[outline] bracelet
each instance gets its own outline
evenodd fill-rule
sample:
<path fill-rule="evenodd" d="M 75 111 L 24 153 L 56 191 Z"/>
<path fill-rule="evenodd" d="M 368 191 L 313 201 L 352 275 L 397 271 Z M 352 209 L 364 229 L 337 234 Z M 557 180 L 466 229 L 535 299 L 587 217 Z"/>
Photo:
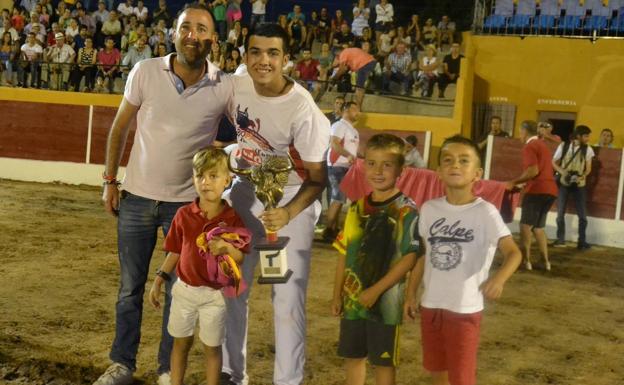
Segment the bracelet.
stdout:
<path fill-rule="evenodd" d="M 171 276 L 169 275 L 170 274 L 159 269 L 156 271 L 156 275 L 160 277 L 164 280 L 168 282 L 171 281 Z"/>
<path fill-rule="evenodd" d="M 102 175 L 103 181 L 104 179 L 104 184 L 114 185 L 118 185 L 121 183 L 119 182 L 118 182 L 115 176 L 112 176 L 106 175 L 105 171 Z"/>

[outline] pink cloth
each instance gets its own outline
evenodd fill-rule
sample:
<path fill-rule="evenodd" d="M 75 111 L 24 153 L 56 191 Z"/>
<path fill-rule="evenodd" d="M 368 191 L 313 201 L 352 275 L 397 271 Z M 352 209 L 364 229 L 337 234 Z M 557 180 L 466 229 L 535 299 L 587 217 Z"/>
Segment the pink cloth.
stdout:
<path fill-rule="evenodd" d="M 397 182 L 397 187 L 407 196 L 413 199 L 418 208 L 428 200 L 440 197 L 445 195 L 445 189 L 436 172 L 426 169 L 406 167 Z M 513 221 L 513 215 L 519 201 L 519 194 L 506 191 L 504 183 L 490 180 L 482 180 L 475 183 L 473 191 L 476 195 L 493 204 L 499 209 L 504 220 L 508 223 Z M 366 180 L 364 170 L 364 163 L 362 159 L 357 159 L 341 182 L 340 188 L 352 202 L 368 194 L 372 191 Z"/>
<path fill-rule="evenodd" d="M 236 264 L 231 257 L 225 255 L 213 256 L 207 248 L 205 251 L 200 246 L 199 254 L 206 262 L 209 277 L 212 281 L 223 287 L 223 294 L 227 297 L 236 297 L 245 290 L 247 286 L 242 276 L 238 277 L 225 270 L 240 269 L 236 266 L 232 266 Z M 210 241 L 213 237 L 222 236 L 222 239 L 231 244 L 238 249 L 242 249 L 251 242 L 251 234 L 247 229 L 234 227 L 217 226 L 207 232 L 202 233 L 206 242 Z M 237 234 L 239 239 L 231 239 L 225 236 L 227 234 Z"/>

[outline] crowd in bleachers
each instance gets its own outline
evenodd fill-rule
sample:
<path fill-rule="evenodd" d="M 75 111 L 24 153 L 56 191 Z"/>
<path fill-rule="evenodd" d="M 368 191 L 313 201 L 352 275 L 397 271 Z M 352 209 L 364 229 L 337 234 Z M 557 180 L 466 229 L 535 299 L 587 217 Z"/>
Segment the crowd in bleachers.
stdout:
<path fill-rule="evenodd" d="M 483 24 L 483 31 L 490 33 L 527 34 L 587 35 L 607 35 L 624 36 L 624 0 L 618 0 L 497 0 L 492 2 L 492 7 Z"/>
<path fill-rule="evenodd" d="M 444 15 L 437 23 L 429 17 L 423 24 L 415 13 L 405 25 L 397 22 L 392 4 L 386 0 L 358 1 L 352 9 L 330 12 L 328 6 L 305 14 L 300 5 L 295 5 L 290 13 L 278 15 L 275 21 L 266 17 L 268 0 L 200 0 L 213 14 L 217 26 L 209 59 L 226 72 L 233 73 L 241 63 L 245 42 L 253 25 L 258 22 L 276 21 L 290 33 L 290 60 L 285 72 L 299 80 L 315 95 L 331 86 L 342 92 L 350 92 L 356 80 L 347 74 L 340 78 L 331 78 L 337 66 L 335 59 L 342 48 L 355 47 L 373 56 L 377 63 L 365 86 L 376 92 L 389 92 L 392 84 L 397 83 L 402 94 L 417 92 L 426 97 L 432 96 L 435 82 L 441 83 L 440 94 L 443 98 L 444 86 L 455 81 L 458 74 L 458 51 L 452 56 L 457 62 L 449 67 L 444 54 L 458 40 L 454 22 Z M 114 0 L 65 0 L 54 4 L 52 0 L 16 0 L 13 9 L 3 9 L 0 21 L 0 68 L 3 85 L 94 92 L 121 92 L 124 78 L 135 63 L 146 58 L 166 55 L 174 50 L 172 39 L 176 21 L 165 0 L 159 0 L 157 9 L 148 9 L 142 0 L 125 0 L 119 3 Z M 240 5 L 244 1 L 251 1 L 252 15 L 244 15 Z"/>

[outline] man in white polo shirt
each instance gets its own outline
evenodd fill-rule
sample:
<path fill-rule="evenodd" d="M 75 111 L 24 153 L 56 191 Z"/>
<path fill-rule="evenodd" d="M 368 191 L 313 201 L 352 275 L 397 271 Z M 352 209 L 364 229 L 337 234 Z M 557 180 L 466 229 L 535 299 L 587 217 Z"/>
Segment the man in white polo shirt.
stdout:
<path fill-rule="evenodd" d="M 265 228 L 291 238 L 287 246 L 288 267 L 294 272 L 287 283 L 273 285 L 272 296 L 274 312 L 275 338 L 275 359 L 273 383 L 277 385 L 300 385 L 303 381 L 306 326 L 305 303 L 314 226 L 320 213 L 320 204 L 317 199 L 325 185 L 324 155 L 329 141 L 329 122 L 316 105 L 310 94 L 301 86 L 283 75 L 282 69 L 288 60 L 288 33 L 277 24 L 260 24 L 255 28 L 246 44 L 245 62 L 248 74 L 233 77 L 236 90 L 232 110 L 237 132 L 238 148 L 234 153 L 240 168 L 245 163 L 256 166 L 272 155 L 284 156 L 290 154 L 296 164 L 284 189 L 284 196 L 275 209 L 265 210 L 255 196 L 252 184 L 244 178 L 236 178 L 230 193 L 232 204 L 257 240 L 265 235 Z M 246 365 L 247 305 L 249 289 L 237 298 L 227 299 L 226 340 L 223 358 L 223 371 L 231 376 L 231 383 L 247 384 Z M 258 252 L 253 252 L 246 256 L 242 268 L 245 281 L 251 285 L 255 266 L 258 261 Z"/>
<path fill-rule="evenodd" d="M 208 10 L 200 6 L 190 5 L 179 16 L 175 36 L 176 53 L 161 58 L 147 59 L 137 63 L 129 74 L 124 96 L 108 136 L 103 199 L 107 211 L 118 217 L 118 243 L 121 272 L 120 287 L 116 309 L 116 332 L 110 355 L 113 363 L 94 385 L 119 385 L 132 383 L 132 375 L 136 368 L 136 357 L 139 346 L 143 297 L 150 261 L 157 239 L 158 227 L 166 234 L 178 208 L 196 198 L 192 178 L 192 156 L 200 149 L 209 145 L 215 140 L 218 124 L 232 97 L 233 90 L 231 80 L 205 58 L 210 50 L 210 39 L 214 32 L 214 22 Z M 161 341 L 158 359 L 159 385 L 170 384 L 169 373 L 172 339 L 166 329 L 169 314 L 171 282 L 167 282 Z M 137 129 L 120 193 L 116 177 L 129 131 L 130 123 L 136 115 Z"/>
<path fill-rule="evenodd" d="M 355 102 L 351 101 L 343 104 L 342 111 L 342 118 L 331 126 L 331 130 L 330 147 L 327 155 L 328 175 L 330 194 L 330 205 L 327 214 L 326 228 L 323 233 L 323 239 L 327 242 L 333 242 L 338 232 L 338 220 L 342 205 L 346 202 L 346 198 L 340 189 L 340 184 L 350 167 L 357 158 L 357 152 L 359 144 L 359 134 L 353 125 L 358 119 L 360 112 L 359 105 Z"/>

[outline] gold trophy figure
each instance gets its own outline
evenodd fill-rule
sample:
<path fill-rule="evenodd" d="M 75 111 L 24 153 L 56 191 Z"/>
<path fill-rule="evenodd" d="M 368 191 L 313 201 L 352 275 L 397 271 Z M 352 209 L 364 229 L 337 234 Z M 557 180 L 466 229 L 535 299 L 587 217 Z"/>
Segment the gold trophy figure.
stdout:
<path fill-rule="evenodd" d="M 229 167 L 232 172 L 249 180 L 255 186 L 255 194 L 266 210 L 274 209 L 284 195 L 284 187 L 288 181 L 289 175 L 295 166 L 291 156 L 270 156 L 259 165 L 244 169 L 235 168 L 228 162 Z M 292 274 L 292 270 L 288 269 L 287 261 L 286 246 L 289 241 L 289 237 L 278 237 L 276 232 L 265 229 L 266 236 L 256 242 L 254 247 L 259 253 L 261 265 L 261 273 L 257 283 L 266 284 L 286 283 Z"/>

